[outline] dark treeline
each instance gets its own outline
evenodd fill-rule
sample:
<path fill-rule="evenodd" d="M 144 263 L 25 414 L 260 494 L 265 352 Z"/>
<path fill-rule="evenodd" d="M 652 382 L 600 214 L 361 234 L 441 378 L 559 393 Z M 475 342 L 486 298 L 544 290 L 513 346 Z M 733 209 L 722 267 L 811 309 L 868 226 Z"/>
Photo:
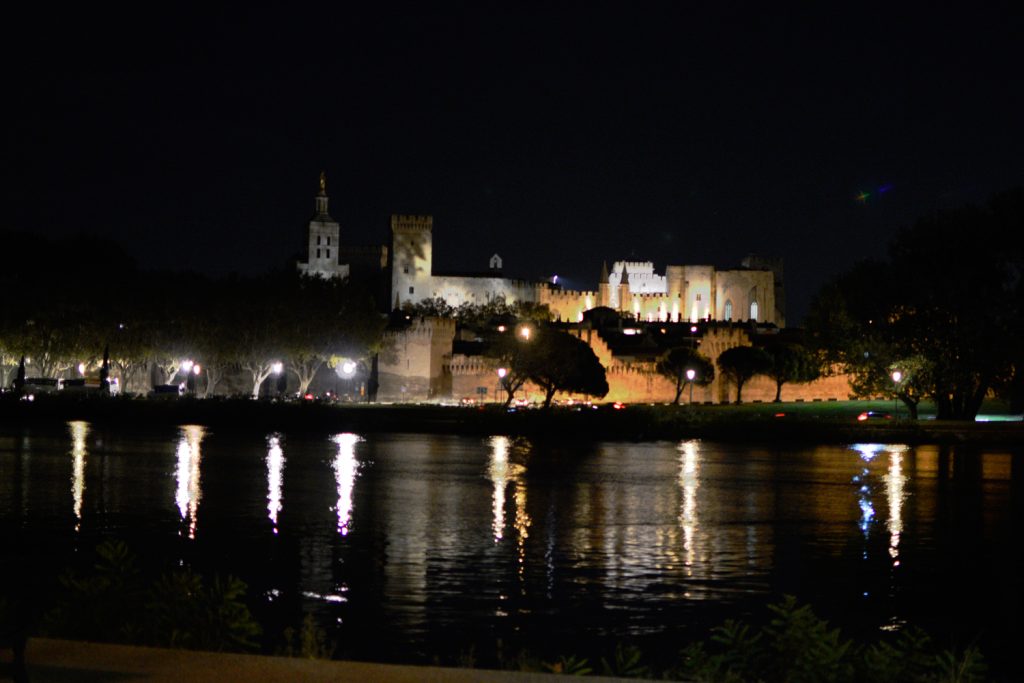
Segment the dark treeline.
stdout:
<path fill-rule="evenodd" d="M 1009 401 L 1014 412 L 1024 410 L 1024 228 L 1024 188 L 1016 188 L 993 197 L 986 206 L 969 206 L 927 214 L 892 240 L 887 260 L 864 262 L 836 278 L 816 296 L 807 323 L 810 338 L 828 360 L 839 364 L 854 375 L 853 390 L 859 396 L 897 396 L 915 417 L 918 403 L 923 399 L 935 401 L 938 419 L 974 419 L 984 399 L 993 393 Z"/>
<path fill-rule="evenodd" d="M 53 242 L 30 234 L 7 232 L 0 236 L 11 248 L 0 272 L 0 290 L 5 294 L 0 313 L 0 380 L 9 387 L 21 358 L 25 357 L 28 376 L 59 377 L 76 374 L 81 363 L 94 374 L 109 348 L 110 372 L 126 391 L 147 391 L 152 384 L 174 379 L 186 358 L 202 366 L 195 387 L 200 396 L 215 393 L 224 378 L 255 393 L 279 361 L 304 391 L 318 368 L 342 358 L 364 359 L 378 348 L 385 321 L 376 309 L 372 293 L 358 285 L 335 280 L 303 278 L 292 272 L 280 271 L 252 278 L 233 276 L 213 278 L 189 272 L 141 271 L 116 244 L 83 236 Z"/>

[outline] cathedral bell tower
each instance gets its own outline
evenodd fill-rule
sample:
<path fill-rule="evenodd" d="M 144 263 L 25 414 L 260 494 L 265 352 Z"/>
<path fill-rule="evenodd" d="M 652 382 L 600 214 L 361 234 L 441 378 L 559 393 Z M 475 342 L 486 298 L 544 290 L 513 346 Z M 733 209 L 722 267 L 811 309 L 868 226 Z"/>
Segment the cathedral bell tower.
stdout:
<path fill-rule="evenodd" d="M 304 274 L 325 277 L 348 277 L 350 267 L 339 263 L 340 249 L 340 225 L 329 215 L 325 173 L 321 172 L 319 179 L 319 189 L 315 199 L 315 213 L 308 225 L 307 260 L 298 264 L 299 271 Z"/>

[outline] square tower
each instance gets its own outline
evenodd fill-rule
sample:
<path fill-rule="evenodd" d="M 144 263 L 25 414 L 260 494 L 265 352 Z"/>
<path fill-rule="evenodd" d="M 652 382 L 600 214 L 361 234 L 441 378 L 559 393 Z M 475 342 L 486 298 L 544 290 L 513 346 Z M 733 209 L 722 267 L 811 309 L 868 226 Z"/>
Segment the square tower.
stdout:
<path fill-rule="evenodd" d="M 393 238 L 392 253 L 392 300 L 398 308 L 406 303 L 415 303 L 432 296 L 432 216 L 402 215 L 391 215 L 391 225 Z"/>

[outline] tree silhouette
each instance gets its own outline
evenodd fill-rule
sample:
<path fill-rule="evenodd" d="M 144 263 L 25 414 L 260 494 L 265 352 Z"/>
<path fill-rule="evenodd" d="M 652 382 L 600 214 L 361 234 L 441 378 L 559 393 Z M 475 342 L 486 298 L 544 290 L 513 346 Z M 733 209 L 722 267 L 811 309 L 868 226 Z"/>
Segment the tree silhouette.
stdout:
<path fill-rule="evenodd" d="M 738 346 L 723 351 L 717 361 L 718 367 L 725 377 L 736 384 L 737 388 L 736 404 L 740 404 L 742 400 L 742 389 L 744 384 L 755 375 L 768 373 L 772 366 L 771 356 L 762 348 L 749 346 Z"/>
<path fill-rule="evenodd" d="M 675 390 L 674 404 L 678 404 L 682 393 L 688 381 L 687 371 L 692 369 L 694 373 L 694 383 L 700 386 L 707 386 L 713 382 L 715 375 L 714 365 L 704 356 L 690 347 L 677 347 L 669 351 L 658 361 L 656 366 L 657 372 L 673 382 Z"/>

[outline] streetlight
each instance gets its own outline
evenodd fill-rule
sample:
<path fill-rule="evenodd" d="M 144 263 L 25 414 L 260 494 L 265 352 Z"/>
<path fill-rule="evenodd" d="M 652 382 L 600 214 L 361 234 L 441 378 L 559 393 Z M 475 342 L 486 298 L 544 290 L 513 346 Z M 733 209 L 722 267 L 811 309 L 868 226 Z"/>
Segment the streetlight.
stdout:
<path fill-rule="evenodd" d="M 341 384 L 342 392 L 348 401 L 352 401 L 354 399 L 356 392 L 353 379 L 358 368 L 357 363 L 350 359 L 345 359 L 337 366 L 337 373 L 342 380 Z"/>
<path fill-rule="evenodd" d="M 191 367 L 191 372 L 185 371 L 188 372 L 186 382 L 187 390 L 190 395 L 195 395 L 197 381 L 201 371 L 201 365 L 195 362 Z"/>
<path fill-rule="evenodd" d="M 693 399 L 693 382 L 696 374 L 694 369 L 687 369 L 686 374 L 690 387 L 689 405 L 692 405 Z"/>
<path fill-rule="evenodd" d="M 894 383 L 894 409 L 895 417 L 898 418 L 898 390 L 899 384 L 902 378 L 902 373 L 898 370 L 894 370 L 891 376 Z"/>
<path fill-rule="evenodd" d="M 500 401 L 500 391 L 504 384 L 504 380 L 508 372 L 506 368 L 502 367 L 497 369 L 498 385 L 495 396 L 496 396 L 496 402 Z"/>

